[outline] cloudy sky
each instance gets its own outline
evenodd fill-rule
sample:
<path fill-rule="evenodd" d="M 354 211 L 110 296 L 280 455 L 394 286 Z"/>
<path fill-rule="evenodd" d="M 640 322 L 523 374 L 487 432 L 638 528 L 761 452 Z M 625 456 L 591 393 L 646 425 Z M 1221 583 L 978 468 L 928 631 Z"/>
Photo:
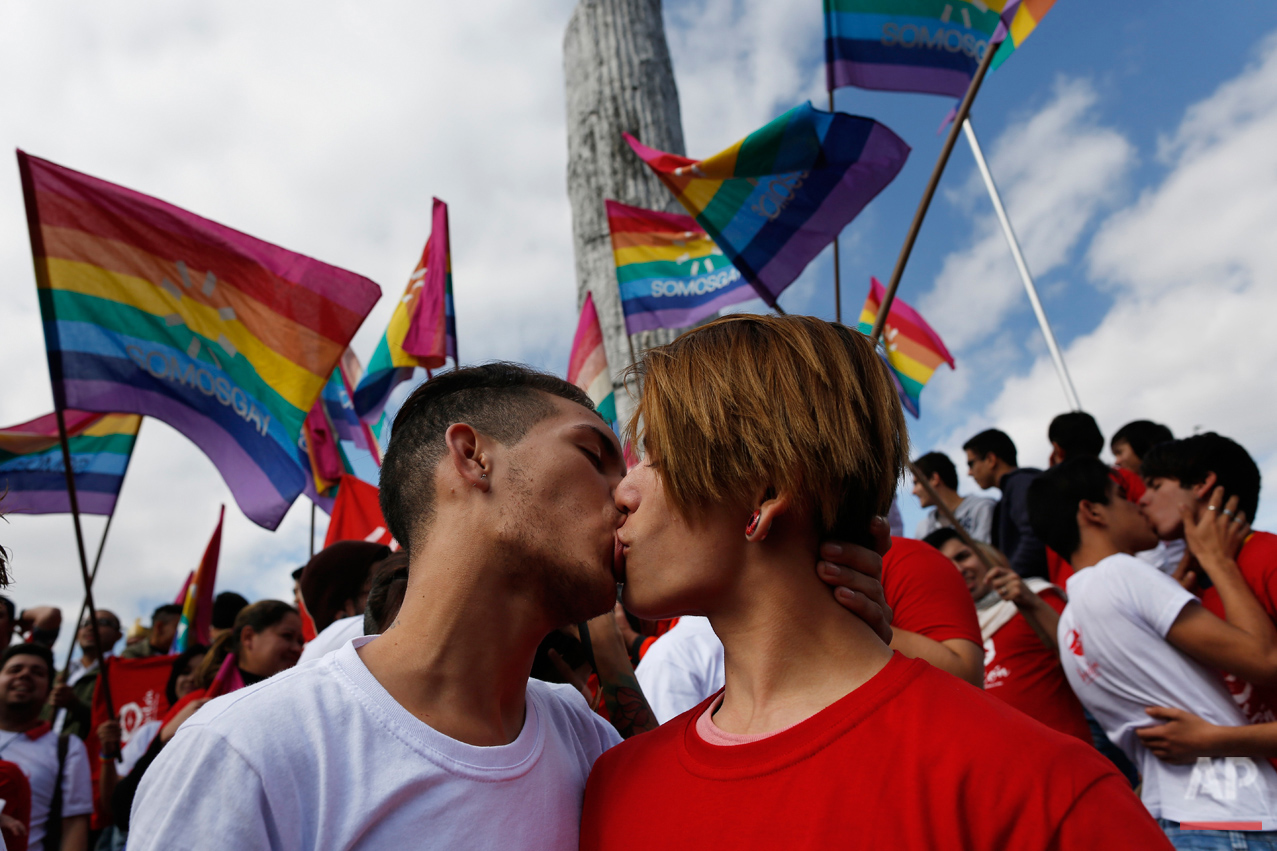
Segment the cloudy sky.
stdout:
<path fill-rule="evenodd" d="M 576 316 L 566 166 L 561 40 L 573 0 L 331 3 L 169 2 L 0 2 L 0 143 L 152 194 L 239 229 L 369 276 L 391 294 L 402 288 L 427 236 L 432 195 L 450 202 L 459 345 L 463 363 L 506 357 L 563 372 Z M 1197 12 L 1146 14 L 1133 5 L 1063 0 L 1020 52 L 986 82 L 973 116 L 1084 404 L 1108 434 L 1132 418 L 1155 418 L 1181 434 L 1213 429 L 1241 440 L 1276 482 L 1277 334 L 1266 332 L 1277 304 L 1277 6 L 1239 0 Z M 956 355 L 958 370 L 941 369 L 925 392 L 913 435 L 916 450 L 957 449 L 975 431 L 994 424 L 1013 434 L 1025 463 L 1046 462 L 1046 425 L 1066 404 L 969 152 L 960 141 L 900 292 L 928 318 Z M 145 422 L 102 565 L 98 599 L 128 620 L 171 598 L 197 562 L 223 501 L 229 506 L 219 588 L 287 599 L 290 570 L 306 559 L 311 507 L 301 499 L 275 534 L 256 528 L 239 513 L 214 468 L 186 439 L 158 421 Z M 820 4 L 735 0 L 666 0 L 665 13 L 690 156 L 711 155 L 804 98 L 824 106 Z M 843 90 L 837 107 L 882 120 L 915 149 L 901 176 L 845 231 L 842 244 L 845 318 L 855 319 L 872 274 L 886 280 L 941 141 L 936 128 L 952 103 L 944 98 Z M 17 168 L 0 167 L 0 301 L 0 424 L 47 413 L 51 403 Z M 70 518 L 11 516 L 0 537 L 13 551 L 17 603 L 78 606 L 78 575 Z M 786 309 L 833 318 L 832 263 L 827 251 L 781 300 Z M 383 298 L 353 343 L 365 360 L 385 326 L 391 305 Z M 1260 526 L 1277 527 L 1277 501 L 1261 502 Z M 909 526 L 920 516 L 913 498 L 901 492 Z M 92 548 L 103 524 L 94 517 L 85 523 Z"/>

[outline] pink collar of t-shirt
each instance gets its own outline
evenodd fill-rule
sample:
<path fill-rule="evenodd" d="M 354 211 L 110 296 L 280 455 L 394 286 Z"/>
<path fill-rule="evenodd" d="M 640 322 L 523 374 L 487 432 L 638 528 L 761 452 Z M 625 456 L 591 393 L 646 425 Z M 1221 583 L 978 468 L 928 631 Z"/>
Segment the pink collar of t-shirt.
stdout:
<path fill-rule="evenodd" d="M 697 719 L 695 729 L 699 737 L 707 744 L 717 746 L 734 746 L 761 741 L 791 729 L 795 724 L 779 730 L 756 734 L 734 734 L 723 731 L 714 724 L 712 717 L 721 705 L 723 700 L 723 692 L 720 691 L 701 715 Z"/>

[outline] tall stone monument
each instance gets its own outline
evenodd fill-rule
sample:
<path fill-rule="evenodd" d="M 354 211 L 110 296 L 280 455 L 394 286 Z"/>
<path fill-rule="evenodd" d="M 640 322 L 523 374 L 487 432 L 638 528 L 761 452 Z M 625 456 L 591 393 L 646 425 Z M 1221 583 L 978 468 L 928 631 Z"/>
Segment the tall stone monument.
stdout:
<path fill-rule="evenodd" d="M 663 25 L 661 0 L 579 0 L 567 28 L 564 41 L 568 144 L 568 191 L 572 209 L 579 307 L 592 292 L 604 338 L 619 414 L 624 421 L 634 405 L 618 378 L 631 361 L 631 348 L 626 335 L 604 202 L 608 199 L 651 209 L 684 212 L 666 189 L 629 147 L 621 134 L 628 131 L 649 147 L 682 155 L 685 151 L 678 95 Z M 634 352 L 674 339 L 675 331 L 659 330 L 634 335 Z"/>

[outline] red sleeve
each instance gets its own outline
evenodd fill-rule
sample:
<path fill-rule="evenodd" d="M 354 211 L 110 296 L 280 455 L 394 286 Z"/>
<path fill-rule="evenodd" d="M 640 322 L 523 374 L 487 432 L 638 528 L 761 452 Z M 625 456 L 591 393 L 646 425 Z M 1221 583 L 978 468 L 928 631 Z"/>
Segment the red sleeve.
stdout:
<path fill-rule="evenodd" d="M 892 626 L 917 633 L 932 640 L 967 639 L 979 646 L 983 644 L 975 606 L 960 574 L 951 561 L 934 548 L 920 541 L 892 537 L 892 546 L 883 560 L 883 583 L 886 600 L 893 610 Z"/>
<path fill-rule="evenodd" d="M 1060 592 L 1054 589 L 1047 588 L 1038 595 L 1058 614 L 1061 614 L 1066 606 L 1066 601 Z"/>
<path fill-rule="evenodd" d="M 1063 819 L 1052 843 L 1048 846 L 1051 851 L 1094 851 L 1099 848 L 1172 849 L 1171 843 L 1123 778 L 1115 774 L 1109 774 L 1087 788 L 1078 798 Z"/>
<path fill-rule="evenodd" d="M 161 719 L 162 725 L 166 725 L 190 703 L 195 700 L 205 697 L 207 693 L 207 689 L 195 689 L 190 692 L 178 700 Z"/>

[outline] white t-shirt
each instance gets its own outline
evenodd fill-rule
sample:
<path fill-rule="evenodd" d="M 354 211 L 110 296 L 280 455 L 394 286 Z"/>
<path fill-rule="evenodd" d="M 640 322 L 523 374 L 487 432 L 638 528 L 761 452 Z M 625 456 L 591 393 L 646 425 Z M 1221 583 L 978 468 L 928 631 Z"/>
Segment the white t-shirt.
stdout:
<path fill-rule="evenodd" d="M 636 670 L 636 675 L 645 697 L 658 722 L 664 723 L 689 710 L 722 688 L 725 682 L 724 655 L 723 645 L 705 617 L 685 616 L 668 632 L 657 639 L 650 647 Z"/>
<path fill-rule="evenodd" d="M 0 758 L 17 764 L 29 781 L 31 789 L 31 818 L 29 831 L 28 848 L 41 849 L 56 780 L 58 756 L 58 735 L 50 730 L 35 740 L 24 733 L 0 732 Z M 93 813 L 92 787 L 89 761 L 84 743 L 77 737 L 70 735 L 63 769 L 62 788 L 63 799 L 62 817 L 70 817 Z"/>
<path fill-rule="evenodd" d="M 1216 725 L 1239 726 L 1248 723 L 1217 674 L 1170 645 L 1164 638 L 1183 608 L 1197 599 L 1163 572 L 1132 556 L 1117 554 L 1075 574 L 1067 583 L 1068 603 L 1060 618 L 1057 634 L 1064 671 L 1076 695 L 1097 719 L 1109 737 L 1139 768 L 1143 778 L 1142 798 L 1153 817 L 1192 822 L 1229 821 L 1277 821 L 1277 773 L 1266 759 L 1200 757 L 1194 765 L 1175 765 L 1159 760 L 1143 746 L 1134 730 L 1158 723 L 1143 710 L 1150 706 L 1168 706 L 1189 711 Z"/>
<path fill-rule="evenodd" d="M 364 617 L 362 614 L 336 620 L 323 630 L 313 639 L 306 644 L 297 664 L 304 664 L 319 658 L 341 647 L 353 639 L 364 635 Z"/>
<path fill-rule="evenodd" d="M 525 723 L 517 739 L 507 746 L 475 747 L 444 736 L 401 707 L 369 672 L 356 650 L 376 637 L 359 639 L 310 665 L 296 667 L 257 684 L 213 700 L 188 719 L 143 777 L 132 809 L 129 851 L 185 851 L 189 849 L 426 849 L 479 848 L 576 850 L 586 778 L 599 754 L 621 741 L 617 731 L 590 709 L 576 688 L 528 680 Z"/>
<path fill-rule="evenodd" d="M 985 497 L 969 496 L 962 499 L 953 513 L 957 520 L 973 539 L 985 543 L 991 543 L 994 511 L 997 505 L 996 501 Z M 932 508 L 919 522 L 915 532 L 915 538 L 921 540 L 931 533 L 948 525 L 939 514 L 938 509 Z"/>

